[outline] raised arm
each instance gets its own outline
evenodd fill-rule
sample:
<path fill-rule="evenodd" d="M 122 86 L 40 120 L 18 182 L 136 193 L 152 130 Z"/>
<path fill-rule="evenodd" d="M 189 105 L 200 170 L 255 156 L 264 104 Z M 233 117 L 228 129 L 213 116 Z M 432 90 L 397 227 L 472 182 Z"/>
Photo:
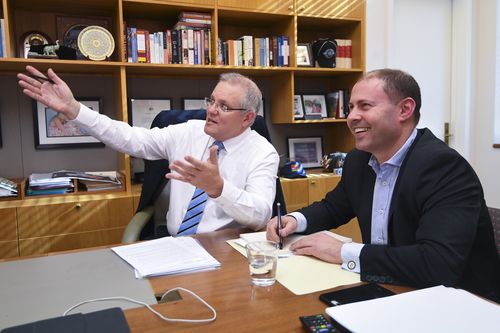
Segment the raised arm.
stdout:
<path fill-rule="evenodd" d="M 65 115 L 68 119 L 73 120 L 78 115 L 80 107 L 79 102 L 75 100 L 71 91 L 67 84 L 51 69 L 47 70 L 47 75 L 45 75 L 34 67 L 30 66 L 26 66 L 26 70 L 28 75 L 21 73 L 18 74 L 19 84 L 23 89 L 24 94 L 42 103 L 55 111 Z"/>

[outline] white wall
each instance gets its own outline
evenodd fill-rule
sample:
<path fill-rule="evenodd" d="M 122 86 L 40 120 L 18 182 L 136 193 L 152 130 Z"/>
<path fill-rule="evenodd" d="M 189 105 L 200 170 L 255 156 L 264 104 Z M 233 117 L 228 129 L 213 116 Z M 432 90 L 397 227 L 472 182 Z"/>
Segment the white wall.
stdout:
<path fill-rule="evenodd" d="M 487 206 L 500 207 L 500 179 L 498 170 L 500 166 L 500 149 L 492 148 L 494 133 L 495 85 L 495 74 L 496 70 L 495 61 L 496 21 L 500 18 L 496 17 L 497 9 L 497 0 L 483 0 L 474 2 L 474 27 L 473 37 L 475 42 L 474 49 L 473 70 L 475 77 L 473 108 L 471 116 L 472 122 L 471 163 L 481 179 L 485 194 Z"/>
<path fill-rule="evenodd" d="M 422 95 L 422 106 L 419 127 L 429 127 L 438 138 L 444 139 L 444 123 L 449 122 L 450 116 L 451 64 L 451 53 L 452 13 L 451 0 L 367 0 L 367 70 L 384 67 L 401 69 L 410 73 L 419 83 Z"/>
<path fill-rule="evenodd" d="M 456 149 L 469 161 L 476 171 L 484 188 L 486 201 L 489 206 L 500 207 L 500 178 L 497 170 L 500 165 L 500 149 L 492 149 L 495 100 L 495 50 L 497 11 L 496 3 L 500 0 L 424 0 L 366 0 L 366 70 L 396 66 L 412 73 L 421 85 L 423 102 L 421 125 L 429 127 L 442 138 L 442 123 L 424 117 L 440 108 L 448 108 L 453 136 L 449 145 Z M 429 71 L 422 59 L 428 51 L 428 47 L 415 47 L 412 54 L 407 50 L 402 57 L 398 49 L 403 46 L 408 49 L 412 43 L 404 43 L 404 30 L 409 42 L 421 33 L 429 35 L 429 26 L 441 27 L 431 20 L 434 13 L 425 14 L 426 8 L 445 2 L 451 3 L 451 35 L 436 30 L 436 36 L 442 40 L 449 38 L 450 52 L 448 60 L 444 60 L 442 52 L 439 61 L 443 68 L 434 74 Z M 428 100 L 436 97 L 435 90 L 445 94 L 448 89 L 448 102 L 442 100 L 437 104 Z M 413 5 L 421 8 L 414 7 L 414 17 L 408 16 L 408 11 Z M 445 75 L 450 79 L 449 88 L 443 88 L 446 81 Z M 426 72 L 423 76 L 418 73 L 422 67 Z M 414 20 L 420 14 L 420 21 Z M 441 29 L 447 29 L 444 24 Z"/>

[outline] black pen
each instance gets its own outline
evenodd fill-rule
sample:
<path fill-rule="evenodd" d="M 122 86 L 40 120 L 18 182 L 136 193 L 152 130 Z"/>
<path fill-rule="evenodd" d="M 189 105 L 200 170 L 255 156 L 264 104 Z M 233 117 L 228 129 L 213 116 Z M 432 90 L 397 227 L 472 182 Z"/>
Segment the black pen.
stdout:
<path fill-rule="evenodd" d="M 55 82 L 48 78 L 36 75 L 30 74 L 28 74 L 26 75 L 34 79 L 39 80 L 46 81 L 52 84 L 55 84 Z"/>
<path fill-rule="evenodd" d="M 277 213 L 278 227 L 279 245 L 279 249 L 283 249 L 283 238 L 281 234 L 282 228 L 281 211 L 280 204 L 279 202 L 276 204 L 277 208 Z"/>

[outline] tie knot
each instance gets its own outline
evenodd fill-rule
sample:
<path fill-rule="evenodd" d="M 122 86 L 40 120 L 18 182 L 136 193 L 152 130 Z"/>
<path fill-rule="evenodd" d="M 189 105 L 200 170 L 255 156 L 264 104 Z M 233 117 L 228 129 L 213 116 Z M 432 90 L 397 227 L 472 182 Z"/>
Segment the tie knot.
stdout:
<path fill-rule="evenodd" d="M 212 144 L 217 146 L 217 152 L 221 152 L 219 151 L 225 148 L 223 142 L 216 140 L 217 141 L 213 141 L 215 142 Z"/>

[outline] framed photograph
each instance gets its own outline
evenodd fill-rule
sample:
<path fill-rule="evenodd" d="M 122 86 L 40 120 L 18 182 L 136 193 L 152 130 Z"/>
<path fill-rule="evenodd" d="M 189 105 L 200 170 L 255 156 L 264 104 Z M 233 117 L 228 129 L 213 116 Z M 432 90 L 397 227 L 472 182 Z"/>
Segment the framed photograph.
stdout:
<path fill-rule="evenodd" d="M 304 111 L 303 106 L 302 99 L 301 95 L 294 95 L 294 118 L 296 119 L 300 119 L 304 118 Z"/>
<path fill-rule="evenodd" d="M 77 60 L 86 60 L 86 57 L 79 51 L 78 44 L 78 36 L 82 30 L 88 26 L 95 25 L 100 26 L 108 30 L 110 29 L 110 20 L 105 17 L 96 17 L 74 16 L 57 16 L 56 20 L 57 26 L 57 38 L 60 42 L 63 45 L 77 50 Z"/>
<path fill-rule="evenodd" d="M 72 148 L 97 147 L 105 145 L 91 136 L 82 128 L 76 124 L 70 121 L 63 115 L 56 112 L 50 108 L 37 101 L 34 101 L 34 117 L 35 149 Z M 102 108 L 102 98 L 76 98 L 77 100 L 94 111 L 101 112 Z"/>
<path fill-rule="evenodd" d="M 171 110 L 171 98 L 159 98 L 155 99 L 151 98 L 134 98 L 130 100 L 129 105 L 129 109 L 130 125 L 138 127 L 150 128 L 153 121 L 157 114 L 164 110 Z"/>
<path fill-rule="evenodd" d="M 206 104 L 205 106 L 204 98 L 184 98 L 182 99 L 183 103 L 183 109 L 186 110 L 193 110 L 206 109 Z"/>
<path fill-rule="evenodd" d="M 308 168 L 321 167 L 321 162 L 323 154 L 322 147 L 322 137 L 309 137 L 305 138 L 288 138 L 288 149 L 289 157 L 291 161 L 297 161 L 303 164 L 304 168 Z"/>
<path fill-rule="evenodd" d="M 327 117 L 327 113 L 326 100 L 324 95 L 303 95 L 304 114 L 306 119 L 315 119 L 319 118 L 319 119 Z"/>
<path fill-rule="evenodd" d="M 311 48 L 310 44 L 306 43 L 299 43 L 297 47 L 297 66 L 304 67 L 312 67 L 313 65 L 313 61 Z"/>

